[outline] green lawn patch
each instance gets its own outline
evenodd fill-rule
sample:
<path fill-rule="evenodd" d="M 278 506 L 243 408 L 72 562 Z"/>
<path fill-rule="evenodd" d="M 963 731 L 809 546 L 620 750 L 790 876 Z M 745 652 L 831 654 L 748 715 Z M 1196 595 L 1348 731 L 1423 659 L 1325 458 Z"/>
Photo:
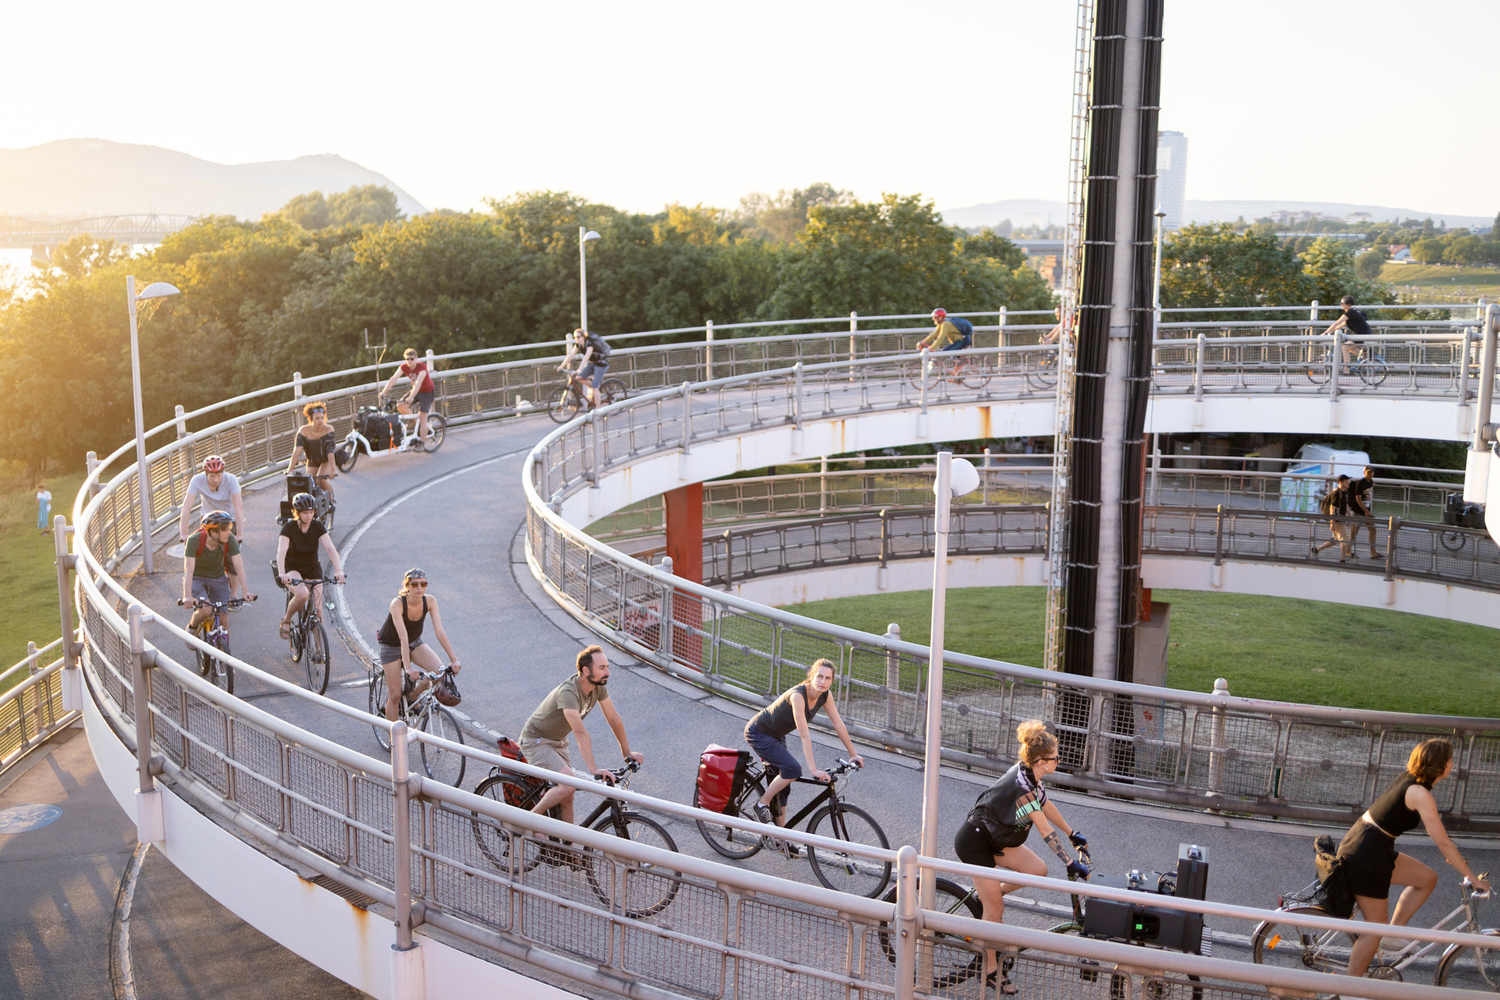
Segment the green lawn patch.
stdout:
<path fill-rule="evenodd" d="M 1483 291 L 1500 290 L 1500 268 L 1477 268 L 1412 264 L 1388 264 L 1382 267 L 1379 280 L 1398 289 L 1407 286 L 1431 288 L 1435 291 L 1449 291 L 1461 288 L 1471 288 Z"/>
<path fill-rule="evenodd" d="M 14 474 L 0 480 L 0 577 L 8 581 L 10 596 L 0 614 L 0 670 L 6 669 L 24 659 L 28 640 L 44 646 L 60 635 L 55 559 L 52 535 L 39 533 L 36 527 L 37 510 L 35 498 L 36 489 L 24 475 Z M 44 484 L 53 495 L 52 514 L 61 513 L 70 516 L 73 501 L 81 484 L 83 475 L 44 477 Z"/>
<path fill-rule="evenodd" d="M 1172 604 L 1167 686 L 1207 693 L 1217 677 L 1227 678 L 1232 695 L 1367 709 L 1491 717 L 1500 703 L 1500 670 L 1496 669 L 1500 632 L 1484 627 L 1375 608 L 1362 608 L 1296 599 L 1157 590 L 1153 598 Z M 1040 665 L 1043 656 L 1044 588 L 1009 587 L 952 589 L 948 595 L 945 644 L 949 650 L 1029 665 Z M 830 600 L 787 606 L 793 613 L 878 634 L 891 622 L 900 623 L 904 640 L 924 645 L 929 642 L 930 590 Z"/>

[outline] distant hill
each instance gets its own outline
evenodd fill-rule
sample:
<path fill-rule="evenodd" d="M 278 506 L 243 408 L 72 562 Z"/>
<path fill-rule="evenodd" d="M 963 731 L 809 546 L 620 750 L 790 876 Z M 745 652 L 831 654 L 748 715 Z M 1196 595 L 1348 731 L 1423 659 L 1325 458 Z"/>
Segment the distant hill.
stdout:
<path fill-rule="evenodd" d="M 1299 201 L 1251 200 L 1197 201 L 1186 200 L 1183 212 L 1189 221 L 1202 223 L 1222 221 L 1233 222 L 1242 217 L 1249 221 L 1268 216 L 1275 210 L 1318 212 L 1341 219 L 1355 212 L 1368 212 L 1374 221 L 1391 221 L 1409 218 L 1445 221 L 1449 227 L 1491 225 L 1493 218 L 1412 209 L 1339 203 Z M 969 228 L 995 225 L 1007 218 L 1017 227 L 1051 223 L 1059 226 L 1067 221 L 1065 202 L 1033 199 L 1013 199 L 1004 201 L 941 211 L 946 223 Z"/>
<path fill-rule="evenodd" d="M 66 139 L 28 148 L 0 150 L 0 215 L 64 218 L 151 213 L 196 215 L 225 214 L 252 219 L 279 208 L 296 195 L 318 190 L 328 194 L 369 183 L 388 187 L 397 195 L 400 210 L 412 217 L 428 210 L 385 176 L 333 154 L 310 155 L 288 160 L 231 165 L 214 163 L 165 148 L 95 139 Z"/>

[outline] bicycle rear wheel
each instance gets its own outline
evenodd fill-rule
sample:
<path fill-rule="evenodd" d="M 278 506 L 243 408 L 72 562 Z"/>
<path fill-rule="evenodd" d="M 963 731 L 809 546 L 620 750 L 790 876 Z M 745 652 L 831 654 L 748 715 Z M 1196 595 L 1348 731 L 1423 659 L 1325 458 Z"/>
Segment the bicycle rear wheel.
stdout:
<path fill-rule="evenodd" d="M 492 819 L 475 815 L 471 821 L 477 846 L 484 857 L 498 870 L 510 872 L 513 854 L 523 842 L 522 835 L 502 828 Z M 538 800 L 534 790 L 528 788 L 524 780 L 514 775 L 501 773 L 497 775 L 493 774 L 481 781 L 475 790 L 475 794 L 519 808 L 528 809 Z M 540 852 L 533 843 L 530 850 L 520 850 L 520 872 L 530 871 L 540 863 Z"/>
<path fill-rule="evenodd" d="M 556 391 L 548 407 L 549 417 L 559 424 L 567 423 L 577 415 L 580 405 L 580 401 L 569 386 L 565 386 Z"/>
<path fill-rule="evenodd" d="M 462 753 L 421 740 L 420 755 L 423 769 L 427 776 L 455 787 L 460 787 L 466 769 L 467 757 Z M 421 719 L 419 728 L 426 734 L 461 744 L 464 740 L 456 719 L 446 707 L 432 706 Z"/>
<path fill-rule="evenodd" d="M 1340 975 L 1346 970 L 1352 941 L 1346 933 L 1298 927 L 1290 923 L 1268 920 L 1257 926 L 1252 938 L 1252 958 L 1256 963 L 1298 969 L 1304 969 Z M 1287 908 L 1279 912 L 1327 917 L 1328 913 L 1320 908 L 1303 906 Z"/>
<path fill-rule="evenodd" d="M 372 715 L 384 718 L 387 694 L 383 667 L 377 665 L 371 675 L 368 691 L 368 711 Z M 371 723 L 378 744 L 384 751 L 389 751 L 391 747 L 389 731 L 380 725 Z"/>
<path fill-rule="evenodd" d="M 611 861 L 597 852 L 586 853 L 586 871 L 590 887 L 606 906 L 612 906 L 613 885 L 609 873 L 619 871 L 624 879 L 624 887 L 621 893 L 623 914 L 629 918 L 640 919 L 659 913 L 673 901 L 680 887 L 681 873 L 642 861 L 623 862 L 621 868 L 615 868 Z M 593 830 L 612 834 L 623 839 L 676 853 L 678 849 L 667 831 L 656 822 L 640 814 L 622 810 L 617 813 L 608 812 L 593 825 Z"/>
<path fill-rule="evenodd" d="M 925 934 L 918 948 L 931 948 L 932 989 L 939 989 L 955 986 L 975 976 L 982 969 L 983 955 L 970 937 L 957 937 L 935 931 L 929 940 Z M 982 919 L 982 906 L 977 895 L 946 879 L 938 878 L 935 883 L 935 912 Z M 881 951 L 892 965 L 896 960 L 896 944 L 883 921 L 877 934 Z M 892 888 L 885 895 L 884 902 L 896 901 L 896 889 Z"/>
<path fill-rule="evenodd" d="M 308 689 L 320 695 L 326 693 L 329 677 L 330 656 L 328 642 L 325 630 L 320 621 L 312 619 L 307 622 L 305 630 L 305 666 L 307 674 Z"/>
<path fill-rule="evenodd" d="M 809 847 L 806 853 L 818 882 L 831 889 L 874 898 L 884 891 L 889 881 L 891 863 L 857 854 Z M 841 803 L 836 807 L 831 805 L 819 811 L 809 822 L 808 832 L 869 847 L 888 849 L 888 842 L 881 828 L 869 814 L 854 806 Z"/>
<path fill-rule="evenodd" d="M 1434 978 L 1434 985 L 1500 993 L 1500 950 L 1459 946 L 1451 946 L 1443 955 Z M 1500 929 L 1485 929 L 1478 933 L 1489 936 L 1500 936 Z"/>
<path fill-rule="evenodd" d="M 603 380 L 598 389 L 600 405 L 605 405 L 625 400 L 628 395 L 628 390 L 622 379 L 610 377 Z"/>
<path fill-rule="evenodd" d="M 750 832 L 697 819 L 696 825 L 703 838 L 716 853 L 733 860 L 744 860 L 756 854 L 762 847 L 762 838 Z M 760 781 L 746 782 L 746 787 L 738 801 L 726 807 L 726 815 L 748 820 L 754 820 L 748 810 L 751 803 L 757 800 L 764 791 L 764 786 Z M 694 789 L 693 806 L 699 806 L 698 790 Z"/>
<path fill-rule="evenodd" d="M 429 437 L 424 447 L 427 452 L 434 452 L 440 448 L 445 438 L 446 430 L 446 421 L 442 415 L 435 413 L 429 413 L 428 420 Z"/>
<path fill-rule="evenodd" d="M 1034 389 L 1043 390 L 1055 388 L 1057 379 L 1057 370 L 1055 360 L 1048 358 L 1042 358 L 1034 368 L 1026 368 L 1025 375 L 1029 386 Z"/>
<path fill-rule="evenodd" d="M 351 472 L 358 460 L 360 448 L 358 440 L 347 440 L 337 447 L 334 454 L 336 465 L 340 472 Z"/>

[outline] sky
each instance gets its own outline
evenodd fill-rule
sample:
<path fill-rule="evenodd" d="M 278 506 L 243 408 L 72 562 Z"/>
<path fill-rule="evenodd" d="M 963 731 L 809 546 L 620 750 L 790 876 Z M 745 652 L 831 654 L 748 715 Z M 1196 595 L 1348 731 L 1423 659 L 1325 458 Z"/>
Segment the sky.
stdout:
<path fill-rule="evenodd" d="M 84 136 L 171 147 L 214 162 L 241 163 L 334 152 L 386 175 L 428 207 L 479 208 L 485 198 L 538 189 L 564 190 L 627 210 L 653 212 L 672 202 L 734 208 L 742 195 L 828 182 L 864 198 L 919 193 L 947 209 L 1012 198 L 1066 199 L 1076 5 L 1065 0 L 1000 0 L 915 3 L 759 0 L 755 3 L 603 2 L 301 2 L 121 4 L 79 0 L 68 4 L 11 5 L 7 17 L 7 105 L 0 119 L 0 149 Z M 1487 217 L 1500 210 L 1500 136 L 1490 113 L 1494 71 L 1486 52 L 1500 32 L 1500 1 L 1260 0 L 1251 4 L 1166 0 L 1161 126 L 1188 134 L 1188 198 L 1364 203 Z"/>

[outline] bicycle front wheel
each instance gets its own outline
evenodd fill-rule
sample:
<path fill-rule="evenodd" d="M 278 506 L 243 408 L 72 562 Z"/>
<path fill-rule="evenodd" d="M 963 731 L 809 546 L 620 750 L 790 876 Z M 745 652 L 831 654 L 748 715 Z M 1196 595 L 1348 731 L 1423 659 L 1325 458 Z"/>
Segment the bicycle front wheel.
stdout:
<path fill-rule="evenodd" d="M 575 417 L 579 411 L 580 401 L 570 387 L 563 387 L 555 393 L 548 407 L 549 416 L 556 422 L 560 424 L 566 423 Z"/>
<path fill-rule="evenodd" d="M 623 873 L 622 910 L 626 917 L 640 919 L 660 913 L 673 901 L 680 887 L 680 873 L 643 861 L 630 861 L 617 868 L 605 857 L 597 852 L 587 852 L 586 872 L 589 884 L 602 903 L 613 907 L 613 872 Z M 637 813 L 621 810 L 603 815 L 591 828 L 597 831 L 612 834 L 623 839 L 676 853 L 678 849 L 667 831 L 655 821 Z"/>
<path fill-rule="evenodd" d="M 762 847 L 762 837 L 747 831 L 723 825 L 697 820 L 696 825 L 703 838 L 716 853 L 733 860 L 744 860 L 756 854 Z M 747 782 L 747 787 L 739 801 L 726 807 L 726 815 L 748 820 L 753 818 L 745 812 L 748 804 L 758 799 L 764 790 L 759 782 Z M 699 807 L 698 791 L 694 789 L 693 806 Z"/>
<path fill-rule="evenodd" d="M 383 719 L 386 705 L 387 693 L 383 668 L 377 666 L 371 675 L 368 691 L 368 712 Z M 378 744 L 384 751 L 389 751 L 391 747 L 389 731 L 380 725 L 371 723 Z"/>
<path fill-rule="evenodd" d="M 1484 948 L 1478 949 L 1457 945 L 1448 947 L 1441 959 L 1434 978 L 1434 985 L 1500 993 L 1500 950 Z M 1489 936 L 1500 936 L 1500 929 L 1485 929 L 1478 933 Z"/>
<path fill-rule="evenodd" d="M 325 629 L 319 621 L 313 620 L 308 622 L 305 635 L 304 662 L 307 674 L 308 689 L 320 695 L 326 693 L 329 677 L 330 656 L 328 642 Z"/>
<path fill-rule="evenodd" d="M 1252 958 L 1256 963 L 1342 975 L 1348 965 L 1351 940 L 1346 933 L 1297 927 L 1293 924 L 1271 920 L 1261 922 L 1252 936 Z M 1317 907 L 1292 907 L 1279 912 L 1327 917 L 1327 912 Z"/>
<path fill-rule="evenodd" d="M 963 359 L 961 366 L 957 370 L 957 378 L 964 387 L 976 390 L 984 388 L 989 384 L 992 376 L 987 359 L 983 356 L 976 356 Z"/>
<path fill-rule="evenodd" d="M 208 657 L 207 672 L 207 679 L 231 694 L 234 692 L 234 667 L 226 658 Z M 221 630 L 208 641 L 227 657 L 230 652 L 228 633 Z"/>
<path fill-rule="evenodd" d="M 436 413 L 429 413 L 428 420 L 429 437 L 425 445 L 425 450 L 430 453 L 439 449 L 445 439 L 446 427 L 446 422 L 444 417 Z"/>
<path fill-rule="evenodd" d="M 1371 357 L 1360 362 L 1357 367 L 1358 375 L 1364 383 L 1373 387 L 1381 385 L 1386 379 L 1389 373 L 1389 366 L 1383 358 L 1377 357 Z"/>
<path fill-rule="evenodd" d="M 829 850 L 808 846 L 808 859 L 819 882 L 831 889 L 874 898 L 884 891 L 889 881 L 892 863 L 853 853 Z M 841 803 L 821 809 L 809 823 L 808 832 L 873 848 L 888 849 L 888 841 L 883 831 L 870 815 L 857 807 Z"/>
<path fill-rule="evenodd" d="M 448 748 L 420 741 L 420 756 L 425 774 L 433 779 L 460 788 L 468 760 L 464 754 Z M 432 706 L 420 721 L 420 730 L 429 735 L 463 745 L 464 741 L 456 719 L 446 707 Z"/>
<path fill-rule="evenodd" d="M 935 931 L 930 942 L 924 937 L 918 947 L 931 949 L 932 989 L 939 989 L 955 986 L 975 976 L 982 969 L 983 954 L 968 936 L 958 937 Z M 982 919 L 982 906 L 977 895 L 946 879 L 938 878 L 935 883 L 935 912 Z M 896 944 L 883 921 L 877 935 L 882 953 L 892 965 L 896 960 Z M 895 902 L 897 890 L 893 887 L 885 895 L 884 902 Z"/>

